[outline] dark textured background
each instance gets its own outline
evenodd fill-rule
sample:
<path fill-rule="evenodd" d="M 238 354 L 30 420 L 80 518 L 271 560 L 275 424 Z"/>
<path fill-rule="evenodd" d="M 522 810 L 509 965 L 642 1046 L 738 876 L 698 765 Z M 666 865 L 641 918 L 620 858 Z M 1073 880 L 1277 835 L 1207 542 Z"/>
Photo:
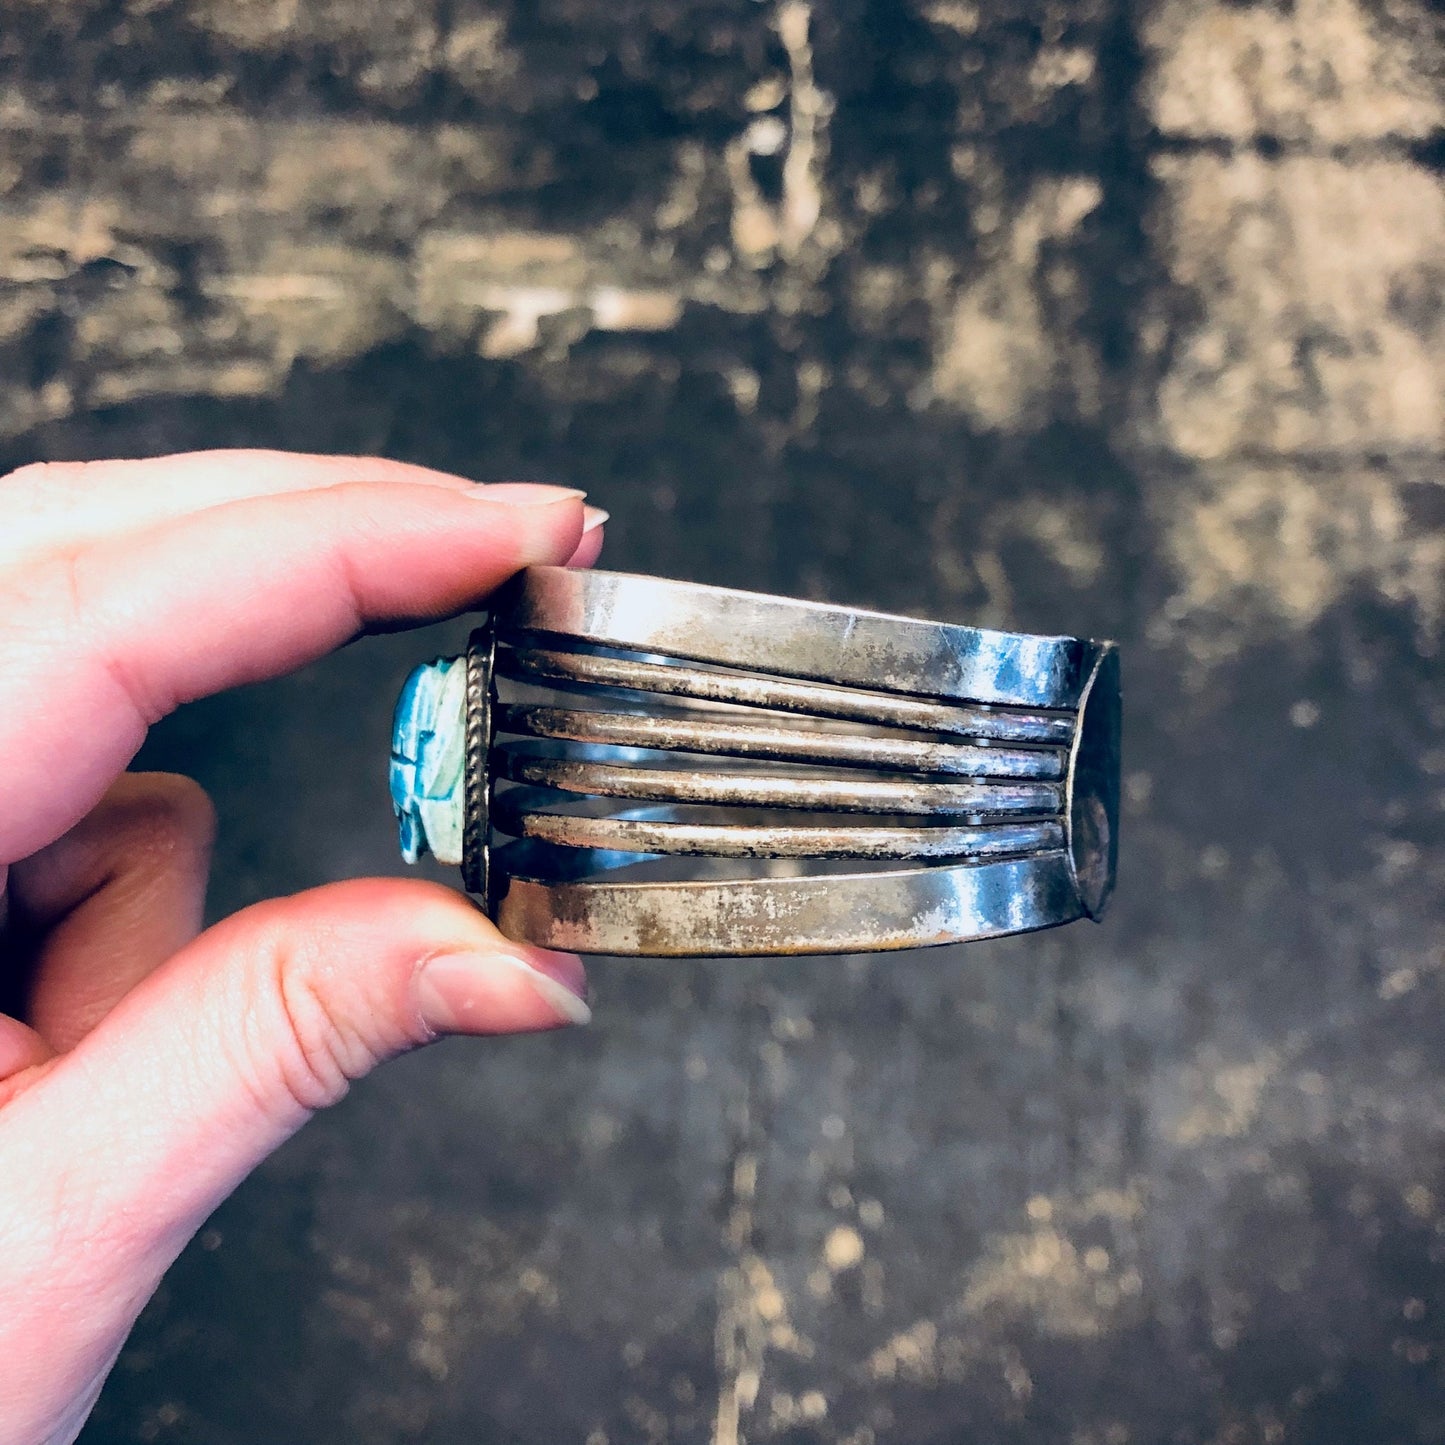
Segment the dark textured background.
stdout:
<path fill-rule="evenodd" d="M 965 620 L 1117 636 L 1126 648 L 1127 812 L 1120 895 L 1105 925 L 933 953 L 846 960 L 596 963 L 597 1022 L 579 1036 L 444 1045 L 389 1067 L 305 1132 L 216 1214 L 145 1315 L 83 1439 L 233 1445 L 659 1445 L 1445 1441 L 1445 978 L 1442 693 L 1445 208 L 1441 13 L 1422 0 L 988 0 L 493 0 L 0 0 L 0 463 L 241 443 L 388 453 L 480 476 L 570 480 L 610 509 L 613 565 Z M 390 702 L 405 669 L 466 631 L 368 641 L 295 678 L 193 707 L 157 730 L 142 762 L 192 771 L 213 791 L 223 822 L 213 908 L 396 864 L 383 778 Z"/>

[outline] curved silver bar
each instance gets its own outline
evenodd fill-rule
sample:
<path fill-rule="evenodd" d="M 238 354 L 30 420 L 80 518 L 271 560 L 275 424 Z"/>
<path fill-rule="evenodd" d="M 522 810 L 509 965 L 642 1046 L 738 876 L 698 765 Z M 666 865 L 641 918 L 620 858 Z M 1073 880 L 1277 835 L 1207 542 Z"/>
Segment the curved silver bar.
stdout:
<path fill-rule="evenodd" d="M 1058 780 L 1064 776 L 1064 757 L 1055 750 L 1003 748 L 973 744 L 938 743 L 880 735 L 833 734 L 754 722 L 743 723 L 684 716 L 589 711 L 530 704 L 501 704 L 497 710 L 497 729 L 541 738 L 820 765 L 828 764 L 964 777 Z"/>
<path fill-rule="evenodd" d="M 1011 743 L 1068 746 L 1073 741 L 1074 713 L 1015 710 L 954 703 L 944 704 L 898 694 L 877 693 L 757 675 L 713 671 L 622 657 L 530 646 L 520 638 L 511 646 L 498 649 L 497 676 L 562 686 L 604 696 L 640 692 L 692 700 L 749 707 Z"/>
<path fill-rule="evenodd" d="M 551 870 L 534 843 L 514 843 L 499 851 L 498 862 L 502 875 L 492 908 L 503 932 L 552 948 L 594 953 L 672 957 L 854 952 L 932 946 L 1052 927 L 1084 916 L 1065 853 L 1058 851 L 1020 859 L 881 872 L 669 882 L 612 881 L 604 876 L 584 881 L 545 881 Z"/>
<path fill-rule="evenodd" d="M 1056 820 L 976 826 L 941 825 L 913 827 L 842 824 L 762 824 L 731 821 L 693 821 L 680 816 L 586 815 L 559 810 L 567 796 L 543 789 L 517 788 L 498 794 L 492 813 L 498 829 L 516 837 L 538 839 L 553 846 L 597 851 L 732 858 L 796 858 L 893 860 L 991 858 L 1060 850 L 1064 845 L 1063 824 Z"/>
<path fill-rule="evenodd" d="M 1034 708 L 1076 709 L 1102 646 L 1082 639 L 1005 633 L 653 577 L 555 567 L 533 567 L 523 572 L 508 588 L 497 610 L 502 640 L 527 632 L 555 633 L 613 647 L 741 668 L 750 671 L 934 698 Z"/>
<path fill-rule="evenodd" d="M 1061 785 L 1049 783 L 926 782 L 872 777 L 801 776 L 756 772 L 702 771 L 680 767 L 641 767 L 585 758 L 551 756 L 524 751 L 525 744 L 501 743 L 492 748 L 492 766 L 497 775 L 511 781 L 553 788 L 571 793 L 653 801 L 749 807 L 802 808 L 854 813 L 909 813 L 922 815 L 978 817 L 1058 813 L 1064 797 Z"/>

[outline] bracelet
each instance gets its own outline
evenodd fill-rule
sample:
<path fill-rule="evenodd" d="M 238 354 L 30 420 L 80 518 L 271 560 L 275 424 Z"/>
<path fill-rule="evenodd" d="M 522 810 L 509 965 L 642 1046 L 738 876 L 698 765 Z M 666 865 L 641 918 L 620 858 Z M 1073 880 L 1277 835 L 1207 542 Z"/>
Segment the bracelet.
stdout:
<path fill-rule="evenodd" d="M 408 862 L 426 852 L 461 865 L 465 884 L 506 934 L 548 947 L 612 955 L 705 956 L 874 951 L 966 941 L 1100 917 L 1114 884 L 1118 841 L 1120 698 L 1118 651 L 1112 643 L 999 632 L 645 576 L 538 566 L 513 579 L 461 658 L 440 659 L 413 672 L 398 702 L 392 752 L 392 797 Z"/>

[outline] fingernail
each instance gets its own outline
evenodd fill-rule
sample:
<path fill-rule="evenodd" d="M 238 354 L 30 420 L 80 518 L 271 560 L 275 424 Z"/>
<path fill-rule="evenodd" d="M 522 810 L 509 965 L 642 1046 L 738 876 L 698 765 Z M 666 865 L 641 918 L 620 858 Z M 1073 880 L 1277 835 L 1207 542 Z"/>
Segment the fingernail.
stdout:
<path fill-rule="evenodd" d="M 534 949 L 529 957 L 504 952 L 444 954 L 425 961 L 414 983 L 416 1005 L 426 1026 L 438 1033 L 482 1034 L 526 1031 L 588 1023 L 592 1013 L 585 1000 L 585 973 L 577 956 Z"/>
<path fill-rule="evenodd" d="M 565 501 L 583 499 L 586 495 L 586 491 L 547 484 L 523 482 L 507 482 L 480 485 L 473 489 L 470 495 L 482 500 L 522 507 L 537 507 L 553 505 Z"/>
<path fill-rule="evenodd" d="M 606 523 L 610 517 L 610 513 L 604 509 L 593 506 L 585 506 L 584 511 L 584 520 L 583 535 L 592 532 Z"/>

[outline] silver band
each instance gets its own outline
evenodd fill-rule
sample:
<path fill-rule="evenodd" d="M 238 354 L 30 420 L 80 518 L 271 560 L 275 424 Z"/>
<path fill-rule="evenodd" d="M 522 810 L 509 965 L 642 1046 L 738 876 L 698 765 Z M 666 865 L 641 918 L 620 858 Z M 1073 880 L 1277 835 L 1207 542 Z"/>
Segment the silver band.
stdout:
<path fill-rule="evenodd" d="M 541 566 L 524 573 L 504 604 L 502 623 L 507 632 L 551 632 L 619 648 L 721 665 L 788 678 L 805 678 L 871 690 L 969 702 L 1070 710 L 1077 708 L 1102 648 L 1109 646 L 1073 638 L 1012 634 L 659 578 Z"/>
<path fill-rule="evenodd" d="M 1050 927 L 1085 916 L 1062 851 L 1055 851 L 1031 857 L 885 872 L 651 883 L 541 881 L 528 876 L 528 856 L 519 857 L 498 910 L 498 924 L 508 933 L 556 948 L 583 952 L 661 956 L 732 956 L 891 950 L 986 938 Z"/>
<path fill-rule="evenodd" d="M 1118 659 L 1113 644 L 995 632 L 625 574 L 534 567 L 510 587 L 468 650 L 465 877 L 505 932 L 549 947 L 604 953 L 670 956 L 855 951 L 932 945 L 1042 928 L 1101 913 L 1112 887 L 1117 851 L 1119 707 Z M 514 840 L 491 847 L 494 830 Z"/>

